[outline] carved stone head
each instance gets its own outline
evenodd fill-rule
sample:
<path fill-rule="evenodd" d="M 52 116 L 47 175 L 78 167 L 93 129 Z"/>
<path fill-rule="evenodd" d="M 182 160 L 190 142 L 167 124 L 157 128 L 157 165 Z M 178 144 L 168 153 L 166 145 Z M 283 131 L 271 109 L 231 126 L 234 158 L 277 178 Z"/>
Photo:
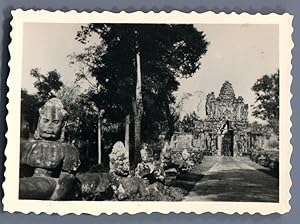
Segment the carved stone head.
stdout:
<path fill-rule="evenodd" d="M 144 162 L 149 162 L 153 161 L 153 151 L 149 145 L 145 143 L 143 143 L 140 151 L 141 159 Z"/>
<path fill-rule="evenodd" d="M 39 109 L 39 118 L 37 128 L 34 135 L 34 138 L 37 139 L 53 140 L 54 141 L 59 140 L 63 141 L 64 139 L 64 128 L 66 119 L 68 114 L 64 109 L 62 102 L 57 98 L 53 98 L 49 100 Z"/>

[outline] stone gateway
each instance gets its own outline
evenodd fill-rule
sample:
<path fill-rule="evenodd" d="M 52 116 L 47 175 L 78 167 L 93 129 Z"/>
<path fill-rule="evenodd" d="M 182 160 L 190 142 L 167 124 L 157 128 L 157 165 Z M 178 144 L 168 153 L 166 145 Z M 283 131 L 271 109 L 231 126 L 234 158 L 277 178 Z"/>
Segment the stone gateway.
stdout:
<path fill-rule="evenodd" d="M 225 80 L 217 97 L 214 92 L 209 93 L 206 98 L 205 111 L 206 109 L 206 118 L 201 120 L 196 121 L 193 133 L 193 138 L 192 147 L 199 148 L 206 151 L 209 155 L 241 156 L 247 153 L 254 148 L 263 147 L 263 141 L 267 138 L 265 133 L 262 131 L 258 132 L 257 130 L 254 131 L 252 126 L 248 121 L 248 111 L 249 109 L 248 104 L 244 103 L 244 100 L 242 96 L 236 97 L 234 90 L 231 83 Z"/>
<path fill-rule="evenodd" d="M 207 117 L 202 124 L 204 128 L 203 130 L 206 134 L 206 142 L 212 154 L 224 155 L 229 156 L 234 156 L 240 154 L 244 152 L 243 146 L 248 143 L 246 141 L 247 137 L 248 117 L 248 104 L 244 104 L 244 99 L 240 96 L 236 97 L 231 82 L 225 81 L 222 86 L 218 97 L 215 97 L 214 92 L 208 94 L 206 101 L 206 115 Z M 237 144 L 238 141 L 241 144 Z"/>

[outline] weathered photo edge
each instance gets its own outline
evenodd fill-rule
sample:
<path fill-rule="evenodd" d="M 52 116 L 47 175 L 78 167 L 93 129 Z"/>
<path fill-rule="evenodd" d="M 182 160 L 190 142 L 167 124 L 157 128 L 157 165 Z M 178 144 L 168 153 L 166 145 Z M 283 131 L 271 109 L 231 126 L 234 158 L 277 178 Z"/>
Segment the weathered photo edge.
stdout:
<path fill-rule="evenodd" d="M 31 10 L 23 11 L 19 9 L 12 12 L 13 15 L 11 37 L 12 40 L 9 47 L 11 58 L 9 63 L 10 71 L 7 83 L 9 90 L 8 94 L 9 102 L 7 106 L 8 114 L 6 119 L 8 127 L 6 135 L 7 141 L 5 152 L 6 159 L 5 164 L 5 181 L 3 185 L 4 195 L 3 202 L 5 211 L 12 212 L 20 211 L 18 212 L 28 213 L 33 212 L 38 214 L 42 212 L 49 214 L 56 213 L 62 215 L 71 213 L 78 214 L 86 213 L 94 215 L 98 215 L 102 213 L 110 214 L 114 213 L 121 214 L 125 213 L 134 214 L 141 212 L 151 213 L 158 212 L 166 214 L 172 212 L 178 213 L 183 212 L 187 213 L 194 212 L 198 214 L 209 212 L 213 213 L 222 212 L 229 214 L 237 213 L 242 214 L 247 212 L 251 214 L 259 213 L 264 215 L 274 213 L 284 214 L 290 210 L 289 200 L 291 196 L 289 190 L 292 184 L 290 176 L 290 171 L 292 167 L 290 161 L 292 151 L 291 138 L 291 119 L 292 111 L 290 101 L 292 97 L 291 89 L 292 77 L 291 73 L 292 65 L 291 63 L 292 57 L 291 51 L 293 47 L 292 34 L 293 30 L 292 25 L 293 16 L 288 14 L 278 15 L 274 14 L 264 15 L 259 14 L 253 15 L 243 13 L 239 15 L 235 13 L 229 14 L 222 13 L 218 14 L 212 12 L 202 13 L 183 13 L 176 11 L 169 13 L 162 12 L 160 13 L 146 13 L 140 12 L 130 13 L 122 12 L 118 14 L 109 12 L 98 13 L 94 12 L 91 13 L 71 11 L 66 13 L 61 11 L 51 12 L 45 10 L 35 11 Z M 221 22 L 221 17 L 224 24 L 235 23 L 268 23 L 279 24 L 280 28 L 279 35 L 279 50 L 280 54 L 279 67 L 281 72 L 280 79 L 280 161 L 279 186 L 280 192 L 279 199 L 279 203 L 233 202 L 114 202 L 100 201 L 96 202 L 78 201 L 66 201 L 62 202 L 50 201 L 18 200 L 18 195 L 19 153 L 20 108 L 22 51 L 22 27 L 24 22 L 62 22 L 66 23 L 83 22 L 121 22 L 136 23 L 138 17 L 138 22 L 153 23 L 158 23 L 162 21 L 169 23 L 194 23 L 198 20 L 202 23 L 214 23 Z"/>

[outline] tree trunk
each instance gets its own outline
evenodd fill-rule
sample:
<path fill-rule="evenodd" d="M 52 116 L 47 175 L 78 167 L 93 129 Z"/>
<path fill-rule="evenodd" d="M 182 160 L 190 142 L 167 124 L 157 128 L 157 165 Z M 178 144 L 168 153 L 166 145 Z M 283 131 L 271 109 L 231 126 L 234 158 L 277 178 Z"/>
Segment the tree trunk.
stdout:
<path fill-rule="evenodd" d="M 134 155 L 135 164 L 139 163 L 140 157 L 140 151 L 139 153 L 141 142 L 141 122 L 143 111 L 142 92 L 142 88 L 141 71 L 140 54 L 141 53 L 137 52 L 136 57 L 137 76 L 136 89 L 136 98 L 134 102 L 133 101 L 134 121 L 134 134 L 135 140 L 134 138 L 135 148 L 135 157 Z"/>
<path fill-rule="evenodd" d="M 130 114 L 126 115 L 125 122 L 125 146 L 126 150 L 130 151 L 129 150 L 129 140 L 130 124 L 130 115 L 128 115 Z"/>
<path fill-rule="evenodd" d="M 101 143 L 102 139 L 101 126 L 101 117 L 99 113 L 98 122 L 98 128 L 97 126 L 98 130 L 98 164 L 99 166 L 102 162 L 102 156 Z"/>
<path fill-rule="evenodd" d="M 167 116 L 168 128 L 166 135 L 166 138 L 169 142 L 171 139 L 171 138 L 175 131 L 175 119 L 173 113 L 172 115 L 170 109 L 169 105 L 166 105 L 166 112 Z"/>

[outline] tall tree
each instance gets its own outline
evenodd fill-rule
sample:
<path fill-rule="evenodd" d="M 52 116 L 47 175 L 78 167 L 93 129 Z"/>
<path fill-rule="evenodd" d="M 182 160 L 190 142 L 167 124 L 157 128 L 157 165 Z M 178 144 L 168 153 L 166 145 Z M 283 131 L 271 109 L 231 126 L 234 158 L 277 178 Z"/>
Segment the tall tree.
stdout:
<path fill-rule="evenodd" d="M 55 93 L 63 86 L 63 82 L 60 80 L 61 76 L 56 70 L 50 71 L 45 75 L 40 72 L 39 69 L 35 68 L 36 69 L 32 69 L 30 73 L 36 80 L 34 83 L 34 87 L 38 90 L 37 95 L 40 97 L 41 101 L 45 101 L 55 96 Z"/>
<path fill-rule="evenodd" d="M 261 78 L 256 81 L 252 88 L 256 95 L 256 103 L 254 106 L 253 115 L 258 118 L 267 121 L 273 129 L 275 133 L 279 134 L 279 69 L 275 74 L 265 75 Z"/>
<path fill-rule="evenodd" d="M 79 65 L 78 70 L 75 74 L 76 78 L 75 82 L 79 82 L 83 80 L 87 82 L 88 86 L 86 96 L 89 96 L 89 101 L 93 102 L 93 96 L 99 92 L 103 88 L 100 84 L 95 81 L 94 77 L 91 76 L 90 70 L 96 66 L 95 60 L 98 64 L 102 64 L 98 56 L 103 54 L 103 49 L 98 46 L 90 46 L 85 48 L 83 53 L 77 54 L 74 53 L 68 56 L 70 60 L 70 64 L 74 64 Z M 104 106 L 98 104 L 96 105 L 98 113 L 97 120 L 97 134 L 98 156 L 98 165 L 102 164 L 102 134 L 102 123 L 103 115 L 105 112 Z"/>
<path fill-rule="evenodd" d="M 143 111 L 143 106 L 142 87 L 142 78 L 141 69 L 140 54 L 139 49 L 137 49 L 136 58 L 136 71 L 137 69 L 136 76 L 136 88 L 135 99 L 133 104 L 134 118 L 134 128 L 135 126 L 134 133 L 134 138 L 135 148 L 138 149 L 141 144 L 141 126 Z M 135 158 L 139 158 L 139 151 L 135 150 L 136 153 Z M 136 47 L 139 48 L 138 44 Z"/>
<path fill-rule="evenodd" d="M 137 72 L 139 68 L 141 72 L 141 92 L 143 97 L 142 105 L 143 109 L 142 118 L 142 141 L 149 141 L 157 137 L 160 131 L 161 124 L 173 121 L 167 118 L 171 117 L 170 104 L 174 102 L 173 91 L 177 90 L 179 84 L 176 79 L 180 77 L 191 77 L 200 66 L 200 59 L 206 52 L 208 43 L 203 32 L 199 32 L 191 25 L 155 24 L 90 24 L 84 27 L 77 33 L 77 39 L 83 43 L 87 42 L 89 37 L 94 34 L 99 36 L 103 51 L 92 58 L 90 69 L 91 73 L 103 88 L 97 95 L 95 99 L 98 105 L 105 105 L 107 113 L 106 114 L 111 120 L 116 122 L 123 121 L 128 114 L 135 114 L 134 111 L 138 108 L 137 102 L 136 90 L 138 79 Z M 138 58 L 140 58 L 140 66 L 138 66 Z"/>

